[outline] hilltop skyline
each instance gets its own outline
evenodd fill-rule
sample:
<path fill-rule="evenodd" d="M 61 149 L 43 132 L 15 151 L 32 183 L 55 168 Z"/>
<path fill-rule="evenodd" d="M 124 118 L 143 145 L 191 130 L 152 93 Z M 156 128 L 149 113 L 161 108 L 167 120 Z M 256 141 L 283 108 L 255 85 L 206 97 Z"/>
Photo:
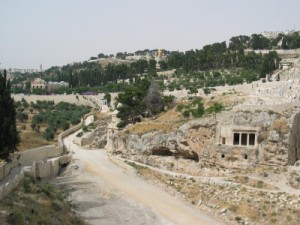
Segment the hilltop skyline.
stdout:
<path fill-rule="evenodd" d="M 234 0 L 226 2 L 220 0 L 206 1 L 186 0 L 188 1 L 172 0 L 159 1 L 155 0 L 150 2 L 133 0 L 119 1 L 98 1 L 94 0 L 86 1 L 75 0 L 57 1 L 39 1 L 31 0 L 22 2 L 14 1 L 0 1 L 1 12 L 0 17 L 0 27 L 2 28 L 0 38 L 0 68 L 39 68 L 41 63 L 45 69 L 54 66 L 59 66 L 73 62 L 83 61 L 100 53 L 109 54 L 115 54 L 119 52 L 132 52 L 145 49 L 165 49 L 173 51 L 184 51 L 192 49 L 200 49 L 205 45 L 217 42 L 228 41 L 232 36 L 243 35 L 249 35 L 266 31 L 276 31 L 299 30 L 300 26 L 297 10 L 300 6 L 300 2 L 293 0 L 288 0 L 284 4 L 277 0 L 273 1 L 267 0 L 262 1 L 254 0 L 249 4 L 246 0 L 240 1 Z"/>

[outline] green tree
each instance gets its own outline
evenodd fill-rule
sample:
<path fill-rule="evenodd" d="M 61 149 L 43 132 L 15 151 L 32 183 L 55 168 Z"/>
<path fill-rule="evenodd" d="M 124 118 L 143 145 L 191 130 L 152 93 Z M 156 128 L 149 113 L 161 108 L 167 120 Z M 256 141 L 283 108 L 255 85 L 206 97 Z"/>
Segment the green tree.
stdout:
<path fill-rule="evenodd" d="M 147 110 L 150 114 L 155 114 L 161 111 L 162 111 L 164 105 L 163 105 L 161 88 L 160 87 L 154 80 L 152 80 L 149 87 L 147 91 L 147 94 L 144 99 Z"/>
<path fill-rule="evenodd" d="M 129 86 L 123 91 L 125 92 L 119 93 L 119 94 L 117 98 L 117 102 L 121 104 L 117 107 L 118 111 L 119 111 L 117 115 L 122 121 L 119 125 L 120 126 L 124 126 L 129 123 L 131 122 L 134 124 L 139 121 L 138 116 L 142 114 L 141 113 L 145 111 L 146 108 L 144 100 L 146 94 L 150 84 L 149 80 L 143 79 L 138 85 L 134 86 Z"/>
<path fill-rule="evenodd" d="M 264 58 L 264 59 L 260 76 L 260 78 L 265 78 L 266 76 L 266 74 L 270 74 L 270 73 L 278 68 L 280 59 L 276 51 L 270 51 Z"/>
<path fill-rule="evenodd" d="M 23 122 L 28 119 L 28 114 L 23 112 L 17 112 L 16 114 L 16 118 L 19 122 Z"/>
<path fill-rule="evenodd" d="M 111 94 L 109 93 L 105 93 L 104 98 L 107 102 L 108 107 L 109 106 L 111 102 Z"/>
<path fill-rule="evenodd" d="M 170 108 L 174 106 L 175 104 L 175 96 L 171 95 L 167 95 L 169 96 L 164 96 L 163 95 L 162 100 L 164 104 L 164 107 Z"/>
<path fill-rule="evenodd" d="M 10 94 L 11 88 L 10 83 L 7 79 L 6 71 L 4 69 L 4 75 L 0 74 L 0 129 L 0 157 L 7 160 L 10 154 L 16 150 L 18 145 L 20 141 L 18 133 L 16 127 L 16 110 L 14 105 L 14 101 Z"/>
<path fill-rule="evenodd" d="M 50 127 L 47 127 L 44 133 L 44 138 L 48 141 L 55 139 L 54 138 L 55 133 L 54 128 Z"/>

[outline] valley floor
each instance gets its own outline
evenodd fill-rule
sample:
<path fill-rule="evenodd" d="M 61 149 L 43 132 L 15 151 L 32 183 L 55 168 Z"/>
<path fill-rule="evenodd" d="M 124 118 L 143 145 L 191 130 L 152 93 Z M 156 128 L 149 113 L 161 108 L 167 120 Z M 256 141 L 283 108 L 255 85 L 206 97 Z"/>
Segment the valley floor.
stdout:
<path fill-rule="evenodd" d="M 82 217 L 91 225 L 106 224 L 150 224 L 148 225 L 157 224 L 222 224 L 221 222 L 214 219 L 197 210 L 192 206 L 179 199 L 175 198 L 161 189 L 152 184 L 148 183 L 143 179 L 136 175 L 133 169 L 129 167 L 125 164 L 121 167 L 109 158 L 105 150 L 87 150 L 72 143 L 76 133 L 63 140 L 66 146 L 70 146 L 70 150 L 74 153 L 73 158 L 73 162 L 62 175 L 55 180 L 59 183 L 64 184 L 71 190 L 71 199 L 76 206 L 77 210 Z"/>

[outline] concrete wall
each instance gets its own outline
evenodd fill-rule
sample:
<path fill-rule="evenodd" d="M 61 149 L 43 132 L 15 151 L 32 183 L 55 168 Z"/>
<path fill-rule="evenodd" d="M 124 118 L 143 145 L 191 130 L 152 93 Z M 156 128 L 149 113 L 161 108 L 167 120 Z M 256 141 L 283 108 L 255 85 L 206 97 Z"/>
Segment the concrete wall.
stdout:
<path fill-rule="evenodd" d="M 54 146 L 55 145 L 51 145 L 49 146 L 45 146 L 29 150 L 20 153 L 16 153 L 14 157 L 14 161 L 16 160 L 17 162 L 23 166 L 33 165 L 32 164 L 32 162 L 35 161 L 43 160 L 45 159 L 57 157 L 63 154 L 63 148 Z"/>
<path fill-rule="evenodd" d="M 8 163 L 4 163 L 0 165 L 0 181 L 2 181 L 9 173 L 11 169 L 11 165 L 6 164 Z"/>
<path fill-rule="evenodd" d="M 11 179 L 0 187 L 0 200 L 1 200 L 13 190 L 18 187 L 19 183 L 23 181 L 24 177 L 24 171 L 21 171 L 20 173 L 16 175 Z"/>
<path fill-rule="evenodd" d="M 93 115 L 93 113 L 88 113 L 88 114 L 84 116 L 84 118 L 80 121 L 82 122 L 78 124 L 63 132 L 58 136 L 58 146 L 64 149 L 64 154 L 67 150 L 64 145 L 63 141 L 63 137 L 64 138 L 69 135 L 77 131 L 83 127 L 84 126 L 84 122 L 87 118 L 88 117 Z"/>
<path fill-rule="evenodd" d="M 70 162 L 72 158 L 72 155 L 68 154 L 69 155 L 65 155 L 47 160 L 41 161 L 33 161 L 32 166 L 26 166 L 22 168 L 20 172 L 13 176 L 4 183 L 0 185 L 0 200 L 1 200 L 18 186 L 23 180 L 25 175 L 34 177 L 35 178 L 44 178 L 56 176 L 59 174 L 61 166 L 62 166 Z"/>
<path fill-rule="evenodd" d="M 60 102 L 64 102 L 73 103 L 79 105 L 93 106 L 94 104 L 88 99 L 82 97 L 84 96 L 78 96 L 79 98 L 77 99 L 75 94 L 65 95 L 36 95 L 30 94 L 32 95 L 16 94 L 12 94 L 12 98 L 13 97 L 15 101 L 20 101 L 23 97 L 29 104 L 32 100 L 32 102 L 36 102 L 37 100 L 54 101 L 55 103 L 56 104 Z"/>
<path fill-rule="evenodd" d="M 76 131 L 80 129 L 84 124 L 85 119 L 89 116 L 94 115 L 91 113 L 85 115 L 80 124 L 76 125 L 65 131 L 60 134 L 58 138 L 58 142 L 57 146 L 53 145 L 37 148 L 18 153 L 15 153 L 10 163 L 4 163 L 0 165 L 0 181 L 3 181 L 0 184 L 0 200 L 1 200 L 19 185 L 23 180 L 25 175 L 31 176 L 35 178 L 44 178 L 58 176 L 61 166 L 68 164 L 72 158 L 72 154 L 67 154 L 66 149 L 63 142 L 63 138 Z M 10 174 L 12 170 L 16 171 L 20 167 L 20 171 L 14 175 Z"/>
<path fill-rule="evenodd" d="M 280 55 L 296 55 L 300 54 L 300 49 L 296 49 L 286 50 L 282 49 L 272 50 L 257 50 L 247 49 L 245 50 L 246 54 L 248 52 L 255 52 L 257 54 L 267 54 L 271 51 L 275 51 Z"/>

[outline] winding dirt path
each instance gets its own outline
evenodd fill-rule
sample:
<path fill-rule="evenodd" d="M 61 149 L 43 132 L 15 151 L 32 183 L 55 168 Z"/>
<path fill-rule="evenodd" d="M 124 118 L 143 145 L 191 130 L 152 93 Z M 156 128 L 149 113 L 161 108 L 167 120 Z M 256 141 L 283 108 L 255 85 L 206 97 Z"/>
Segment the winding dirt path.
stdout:
<path fill-rule="evenodd" d="M 113 161 L 111 161 L 104 150 L 86 150 L 76 145 L 72 141 L 77 133 L 71 135 L 64 140 L 66 146 L 70 146 L 70 148 L 74 153 L 73 157 L 75 164 L 69 166 L 65 176 L 58 178 L 59 182 L 66 184 L 73 190 L 72 195 L 72 199 L 77 205 L 79 211 L 89 224 L 129 224 L 133 225 L 142 224 L 178 224 L 185 225 L 202 224 L 200 225 L 223 224 L 211 218 L 206 215 L 201 213 L 192 207 L 170 195 L 157 187 L 148 183 L 137 176 L 130 170 L 117 166 Z"/>

